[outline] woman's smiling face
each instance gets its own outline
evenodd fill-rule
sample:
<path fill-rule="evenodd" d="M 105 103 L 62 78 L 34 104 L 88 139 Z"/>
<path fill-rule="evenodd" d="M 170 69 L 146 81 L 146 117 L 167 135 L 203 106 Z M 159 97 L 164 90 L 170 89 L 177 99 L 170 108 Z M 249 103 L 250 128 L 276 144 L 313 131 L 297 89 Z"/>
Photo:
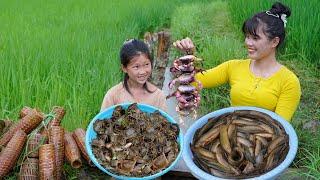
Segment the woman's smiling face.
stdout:
<path fill-rule="evenodd" d="M 257 31 L 256 34 L 257 35 L 247 34 L 245 38 L 245 43 L 246 47 L 248 50 L 248 57 L 251 59 L 255 60 L 259 60 L 263 59 L 267 57 L 272 53 L 274 53 L 279 42 L 278 37 L 275 38 L 271 40 L 267 37 L 263 31 L 261 26 L 260 26 Z"/>
<path fill-rule="evenodd" d="M 122 67 L 122 70 L 129 75 L 129 80 L 135 83 L 141 84 L 142 85 L 146 83 L 151 74 L 152 67 L 151 65 L 151 61 L 143 54 L 139 54 L 130 60 L 130 63 L 126 66 L 128 67 Z"/>

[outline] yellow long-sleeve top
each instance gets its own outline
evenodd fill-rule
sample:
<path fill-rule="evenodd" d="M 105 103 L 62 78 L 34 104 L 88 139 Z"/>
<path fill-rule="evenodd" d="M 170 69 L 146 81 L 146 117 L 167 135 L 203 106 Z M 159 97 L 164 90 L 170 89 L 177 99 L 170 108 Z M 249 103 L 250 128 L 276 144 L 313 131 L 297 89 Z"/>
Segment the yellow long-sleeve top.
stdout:
<path fill-rule="evenodd" d="M 200 81 L 204 88 L 216 87 L 225 83 L 229 83 L 231 87 L 230 93 L 231 103 L 232 106 L 252 106 L 259 107 L 273 111 L 288 121 L 290 121 L 299 103 L 301 94 L 301 90 L 299 81 L 295 74 L 283 65 L 276 73 L 267 78 L 257 77 L 250 71 L 250 58 L 245 60 L 231 60 L 223 63 L 205 72 L 196 74 L 196 79 Z"/>

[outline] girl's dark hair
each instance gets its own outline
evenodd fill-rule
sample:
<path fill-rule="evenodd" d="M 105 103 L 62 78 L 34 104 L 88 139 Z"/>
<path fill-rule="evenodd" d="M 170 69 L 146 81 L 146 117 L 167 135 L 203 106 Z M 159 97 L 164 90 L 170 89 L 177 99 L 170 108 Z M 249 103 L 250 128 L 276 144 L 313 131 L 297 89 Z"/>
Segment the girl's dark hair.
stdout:
<path fill-rule="evenodd" d="M 280 39 L 279 43 L 277 47 L 282 44 L 285 38 L 285 22 L 281 19 L 281 15 L 285 14 L 288 18 L 291 14 L 291 10 L 286 6 L 279 2 L 277 2 L 272 5 L 272 8 L 268 11 L 261 12 L 256 14 L 251 18 L 247 19 L 244 23 L 242 27 L 242 32 L 243 30 L 244 35 L 250 34 L 256 36 L 257 34 L 258 29 L 261 25 L 263 33 L 270 39 L 268 40 L 270 40 L 276 37 L 279 37 Z"/>
<path fill-rule="evenodd" d="M 149 59 L 151 64 L 153 63 L 153 59 L 149 51 L 149 49 L 148 47 L 143 41 L 135 39 L 131 39 L 126 41 L 125 42 L 121 48 L 120 53 L 120 57 L 121 63 L 125 68 L 135 56 L 144 55 Z M 131 94 L 131 93 L 128 86 L 128 81 L 129 77 L 127 73 L 125 73 L 124 76 L 123 83 L 126 90 Z M 147 84 L 146 82 L 143 86 L 143 87 L 147 92 L 152 93 L 155 91 L 148 90 Z"/>

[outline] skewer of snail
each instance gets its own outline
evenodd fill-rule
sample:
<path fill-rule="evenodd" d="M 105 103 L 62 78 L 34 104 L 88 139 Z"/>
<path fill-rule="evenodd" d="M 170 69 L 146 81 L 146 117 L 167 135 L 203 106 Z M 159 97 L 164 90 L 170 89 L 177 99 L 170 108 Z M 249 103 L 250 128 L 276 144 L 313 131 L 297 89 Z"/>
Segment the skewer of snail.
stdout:
<path fill-rule="evenodd" d="M 176 107 L 176 111 L 182 114 L 189 114 L 184 112 L 189 112 L 193 110 L 199 106 L 200 100 L 199 90 L 202 90 L 202 83 L 196 80 L 195 75 L 198 72 L 202 72 L 203 70 L 197 67 L 202 63 L 202 59 L 198 58 L 193 55 L 186 55 L 174 60 L 173 65 L 170 69 L 170 71 L 175 77 L 168 85 L 170 89 L 175 89 L 175 91 L 167 96 L 167 99 L 175 96 L 178 103 Z M 196 83 L 196 86 L 191 85 Z"/>

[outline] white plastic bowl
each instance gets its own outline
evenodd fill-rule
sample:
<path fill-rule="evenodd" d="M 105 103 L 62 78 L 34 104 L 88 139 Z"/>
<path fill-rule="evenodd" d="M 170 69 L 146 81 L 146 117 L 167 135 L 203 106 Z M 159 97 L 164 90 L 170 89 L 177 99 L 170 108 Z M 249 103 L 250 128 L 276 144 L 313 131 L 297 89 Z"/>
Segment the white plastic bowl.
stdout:
<path fill-rule="evenodd" d="M 192 142 L 195 131 L 200 128 L 205 124 L 206 124 L 208 119 L 214 117 L 230 112 L 237 110 L 253 110 L 262 112 L 267 114 L 277 121 L 281 123 L 289 137 L 289 150 L 287 155 L 283 162 L 276 167 L 270 171 L 266 173 L 256 177 L 249 179 L 257 179 L 261 180 L 274 179 L 282 173 L 287 169 L 294 159 L 296 155 L 298 146 L 298 139 L 296 133 L 291 124 L 278 115 L 271 111 L 260 108 L 254 107 L 243 106 L 239 107 L 231 107 L 218 110 L 210 113 L 202 117 L 195 122 L 187 131 L 185 135 L 184 141 L 184 145 L 183 158 L 187 166 L 195 177 L 199 179 L 208 180 L 220 180 L 224 178 L 214 176 L 204 171 L 197 166 L 193 161 L 193 155 L 190 148 L 190 143 Z"/>

